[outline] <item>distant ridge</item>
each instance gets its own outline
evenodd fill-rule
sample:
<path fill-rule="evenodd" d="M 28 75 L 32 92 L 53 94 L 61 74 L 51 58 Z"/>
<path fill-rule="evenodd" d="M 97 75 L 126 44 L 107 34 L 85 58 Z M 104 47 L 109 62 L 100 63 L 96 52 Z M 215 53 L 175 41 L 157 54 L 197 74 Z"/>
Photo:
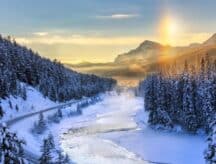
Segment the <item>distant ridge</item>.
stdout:
<path fill-rule="evenodd" d="M 167 67 L 175 63 L 179 70 L 181 70 L 186 60 L 187 60 L 189 64 L 197 65 L 200 60 L 208 55 L 211 60 L 216 60 L 216 33 L 209 38 L 209 39 L 202 43 L 193 43 L 187 46 L 177 47 L 166 45 L 160 44 L 160 43 L 148 40 L 143 41 L 138 47 L 127 52 L 117 56 L 113 63 L 93 64 L 94 63 L 88 64 L 83 64 L 74 66 L 70 66 L 82 72 L 95 74 L 107 77 L 112 77 L 116 79 L 122 79 L 122 83 L 128 79 L 132 81 L 136 86 L 136 82 L 143 78 L 149 73 L 157 71 L 158 67 L 165 65 Z"/>
<path fill-rule="evenodd" d="M 214 34 L 207 40 L 202 44 L 204 45 L 216 45 L 216 33 Z"/>

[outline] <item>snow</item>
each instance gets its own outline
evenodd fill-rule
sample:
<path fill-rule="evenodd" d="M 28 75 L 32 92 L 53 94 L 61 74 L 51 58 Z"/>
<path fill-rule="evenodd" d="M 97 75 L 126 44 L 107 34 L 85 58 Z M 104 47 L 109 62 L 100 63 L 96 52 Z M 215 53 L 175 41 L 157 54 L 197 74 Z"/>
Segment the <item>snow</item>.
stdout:
<path fill-rule="evenodd" d="M 180 133 L 166 131 L 154 130 L 147 126 L 143 125 L 142 129 L 139 129 L 127 132 L 118 132 L 103 134 L 100 136 L 107 139 L 113 141 L 119 145 L 124 147 L 128 150 L 133 152 L 140 156 L 143 159 L 150 161 L 165 163 L 184 164 L 193 164 L 191 163 L 200 164 L 206 163 L 203 157 L 203 152 L 206 146 L 205 140 L 205 136 L 197 135 L 193 135 L 185 133 L 179 132 Z M 139 112 L 138 115 L 143 115 L 145 112 Z M 139 119 L 135 121 L 140 121 Z"/>
<path fill-rule="evenodd" d="M 65 120 L 63 124 L 59 125 L 59 130 L 62 132 L 59 139 L 61 148 L 77 163 L 83 163 L 87 164 L 94 163 L 103 163 L 105 164 L 122 162 L 125 163 L 144 163 L 159 162 L 163 163 L 188 164 L 194 163 L 199 164 L 205 163 L 203 156 L 203 151 L 205 147 L 205 141 L 204 136 L 181 133 L 161 131 L 156 131 L 149 128 L 146 123 L 148 114 L 143 109 L 143 99 L 134 97 L 132 94 L 126 93 L 119 95 L 115 94 L 107 97 L 104 101 L 88 108 L 84 112 L 84 114 L 75 120 Z M 68 133 L 64 133 L 69 129 Z"/>
<path fill-rule="evenodd" d="M 30 133 L 34 121 L 38 119 L 37 115 L 19 122 L 15 125 L 12 126 L 12 130 L 18 132 L 18 136 L 25 138 L 27 141 L 26 149 L 35 154 L 40 155 L 40 147 L 43 138 L 47 136 L 50 131 L 54 136 L 55 142 L 57 143 L 57 147 L 61 148 L 75 163 L 86 164 L 109 164 L 121 162 L 125 164 L 159 162 L 163 163 L 186 164 L 193 164 L 191 163 L 201 164 L 205 163 L 203 156 L 203 152 L 206 146 L 205 143 L 205 136 L 199 135 L 193 135 L 180 132 L 157 131 L 149 128 L 147 124 L 148 114 L 143 109 L 143 98 L 136 97 L 130 92 L 126 92 L 119 94 L 114 92 L 104 96 L 102 101 L 83 109 L 83 114 L 72 117 L 66 117 L 69 110 L 73 110 L 73 106 L 63 110 L 64 119 L 58 124 L 49 124 L 49 128 L 44 135 L 35 136 Z M 45 117 L 46 117 L 54 112 L 52 111 L 45 113 Z"/>
<path fill-rule="evenodd" d="M 28 99 L 24 100 L 20 97 L 17 97 L 11 96 L 5 99 L 1 99 L 1 105 L 3 109 L 4 113 L 4 115 L 2 119 L 1 118 L 1 122 L 9 120 L 25 114 L 34 112 L 50 107 L 58 105 L 59 103 L 51 101 L 50 99 L 46 98 L 38 91 L 34 88 L 27 85 L 26 84 L 27 98 Z M 17 105 L 19 109 L 19 111 L 16 111 L 15 106 Z M 10 101 L 12 105 L 12 109 L 10 108 L 9 101 Z M 25 85 L 24 83 L 23 85 Z"/>
<path fill-rule="evenodd" d="M 58 110 L 52 110 L 54 111 L 50 111 L 43 113 L 44 117 L 44 119 L 46 122 L 47 126 L 48 126 L 46 131 L 41 135 L 38 135 L 34 134 L 31 132 L 33 127 L 34 127 L 34 122 L 37 121 L 38 121 L 39 115 L 37 115 L 30 117 L 18 122 L 14 125 L 11 128 L 12 131 L 16 132 L 19 137 L 24 139 L 26 141 L 25 150 L 26 150 L 33 153 L 38 156 L 40 156 L 40 149 L 43 142 L 42 142 L 45 137 L 46 139 L 48 135 L 51 131 L 53 125 L 54 127 L 55 123 L 48 123 L 48 121 L 47 117 L 54 114 Z M 62 112 L 64 117 L 66 117 L 69 113 L 70 112 L 75 112 L 76 106 L 77 105 L 73 105 L 70 107 L 62 108 Z"/>
<path fill-rule="evenodd" d="M 87 108 L 83 111 L 83 115 L 69 120 L 70 119 L 65 120 L 55 128 L 54 132 L 58 132 L 63 133 L 59 139 L 61 148 L 69 155 L 74 162 L 79 163 L 109 163 L 113 163 L 122 162 L 127 164 L 132 163 L 143 163 L 143 161 L 132 152 L 131 152 L 109 140 L 103 139 L 94 134 L 116 131 L 135 129 L 138 127 L 131 117 L 138 110 L 138 106 L 134 106 L 136 101 L 130 101 L 127 108 L 123 105 L 132 95 L 127 93 L 127 96 L 119 96 L 113 93 L 111 96 L 107 96 L 102 102 L 95 105 Z M 65 134 L 63 132 L 70 128 L 69 133 Z M 118 106 L 115 104 L 119 104 Z"/>

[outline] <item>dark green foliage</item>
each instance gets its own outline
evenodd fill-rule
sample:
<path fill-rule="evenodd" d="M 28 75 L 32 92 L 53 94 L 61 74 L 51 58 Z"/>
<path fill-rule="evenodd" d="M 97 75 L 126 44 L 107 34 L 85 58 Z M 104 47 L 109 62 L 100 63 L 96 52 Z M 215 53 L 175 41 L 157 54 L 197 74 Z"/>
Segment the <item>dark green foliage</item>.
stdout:
<path fill-rule="evenodd" d="M 57 114 L 58 117 L 61 118 L 63 117 L 61 109 L 58 109 Z"/>
<path fill-rule="evenodd" d="M 16 111 L 19 111 L 18 105 L 16 103 L 15 107 Z"/>
<path fill-rule="evenodd" d="M 207 139 L 207 148 L 204 153 L 204 156 L 206 160 L 206 163 L 212 164 L 216 163 L 216 116 L 213 118 L 215 118 L 213 122 L 210 125 L 210 131 L 209 135 Z"/>
<path fill-rule="evenodd" d="M 67 154 L 65 155 L 63 155 L 61 151 L 57 151 L 58 158 L 57 159 L 55 162 L 57 164 L 70 164 L 71 163 L 69 158 Z"/>
<path fill-rule="evenodd" d="M 9 132 L 7 128 L 3 125 L 0 130 L 0 163 L 9 164 L 24 164 L 25 159 L 24 158 L 24 153 L 23 144 L 25 144 L 26 143 L 22 140 L 18 139 L 16 133 Z"/>
<path fill-rule="evenodd" d="M 48 117 L 48 121 L 51 122 L 55 123 L 59 123 L 60 121 L 63 117 L 61 109 L 58 109 L 57 112 L 56 112 L 53 114 L 49 116 Z"/>
<path fill-rule="evenodd" d="M 0 106 L 0 118 L 2 118 L 4 114 L 4 112 L 1 105 Z"/>
<path fill-rule="evenodd" d="M 162 125 L 167 127 L 171 127 L 174 125 L 180 125 L 186 130 L 191 132 L 195 132 L 201 128 L 208 132 L 210 128 L 209 127 L 210 123 L 216 118 L 213 117 L 216 112 L 216 61 L 210 62 L 207 57 L 201 61 L 200 65 L 200 69 L 196 70 L 193 66 L 189 67 L 186 61 L 184 71 L 180 74 L 171 75 L 167 75 L 163 73 L 155 74 L 148 76 L 144 81 L 139 84 L 139 92 L 144 96 L 145 104 L 145 110 L 149 111 L 149 123 L 152 125 Z"/>
<path fill-rule="evenodd" d="M 9 99 L 8 103 L 11 110 L 13 107 L 11 101 Z"/>
<path fill-rule="evenodd" d="M 48 137 L 43 140 L 43 143 L 41 149 L 41 156 L 39 160 L 41 164 L 54 164 L 52 163 L 59 164 L 69 164 L 71 163 L 69 158 L 68 155 L 64 155 L 61 150 L 56 149 L 54 142 L 54 140 L 52 134 L 49 134 Z"/>
<path fill-rule="evenodd" d="M 48 139 L 44 139 L 43 142 L 43 146 L 42 144 L 41 150 L 42 154 L 39 160 L 40 164 L 51 164 L 52 162 L 51 150 Z"/>
<path fill-rule="evenodd" d="M 19 45 L 14 41 L 8 40 L 10 39 L 5 39 L 0 36 L 0 98 L 6 97 L 10 95 L 21 95 L 26 100 L 26 89 L 20 82 L 26 83 L 34 87 L 37 87 L 44 96 L 48 96 L 51 100 L 63 102 L 72 99 L 78 99 L 84 96 L 92 96 L 105 91 L 112 89 L 113 85 L 115 85 L 116 81 L 112 79 L 98 77 L 94 75 L 81 74 L 64 67 L 64 65 L 55 60 L 51 61 L 48 59 L 40 57 L 38 54 L 27 48 Z"/>
<path fill-rule="evenodd" d="M 44 119 L 43 113 L 40 113 L 39 118 L 37 122 L 35 122 L 33 127 L 32 132 L 37 134 L 41 134 L 45 131 L 47 127 L 46 122 Z"/>
<path fill-rule="evenodd" d="M 55 144 L 53 135 L 50 133 L 49 134 L 47 139 L 50 147 L 50 149 L 55 149 Z"/>

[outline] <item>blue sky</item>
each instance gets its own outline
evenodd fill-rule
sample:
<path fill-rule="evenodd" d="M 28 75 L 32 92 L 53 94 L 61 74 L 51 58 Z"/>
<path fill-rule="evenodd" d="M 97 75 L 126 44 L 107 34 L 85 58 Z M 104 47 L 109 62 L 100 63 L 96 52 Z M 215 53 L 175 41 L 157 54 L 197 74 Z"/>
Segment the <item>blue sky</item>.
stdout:
<path fill-rule="evenodd" d="M 52 58 L 56 58 L 65 62 L 77 62 L 86 61 L 101 62 L 112 61 L 116 55 L 136 47 L 142 41 L 149 39 L 157 41 L 162 41 L 159 36 L 158 31 L 160 28 L 160 23 L 165 15 L 171 17 L 173 22 L 177 23 L 179 36 L 175 36 L 177 40 L 171 39 L 169 44 L 178 45 L 189 44 L 187 42 L 202 41 L 214 33 L 216 28 L 215 11 L 216 1 L 214 0 L 149 0 L 12 0 L 0 0 L 0 30 L 3 35 L 11 35 L 24 44 L 39 52 L 43 55 Z"/>

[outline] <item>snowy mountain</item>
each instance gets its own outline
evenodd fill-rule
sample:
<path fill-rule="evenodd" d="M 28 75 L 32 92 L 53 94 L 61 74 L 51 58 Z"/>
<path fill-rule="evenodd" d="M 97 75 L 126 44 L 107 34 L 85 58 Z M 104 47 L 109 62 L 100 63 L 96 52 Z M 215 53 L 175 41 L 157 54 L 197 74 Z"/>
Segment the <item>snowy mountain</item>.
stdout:
<path fill-rule="evenodd" d="M 172 47 L 167 45 L 163 45 L 159 43 L 147 40 L 142 43 L 135 49 L 132 50 L 128 52 L 117 56 L 116 60 L 115 58 L 115 63 L 139 63 L 143 65 L 144 64 L 148 64 L 159 60 L 157 59 L 164 56 L 167 56 L 168 52 L 170 54 L 172 54 L 172 56 L 176 55 L 186 49 L 185 47 Z"/>
<path fill-rule="evenodd" d="M 190 63 L 190 56 L 194 56 L 199 55 L 199 57 L 204 56 L 204 53 L 207 53 L 216 47 L 216 34 L 214 34 L 207 40 L 203 43 L 201 44 L 197 43 L 193 43 L 188 46 L 182 47 L 174 47 L 160 44 L 160 43 L 155 42 L 146 40 L 135 49 L 123 54 L 117 56 L 115 60 L 116 63 L 136 63 L 144 65 L 153 63 L 158 62 L 167 62 L 171 60 L 176 60 L 180 58 L 187 60 L 187 56 Z"/>
<path fill-rule="evenodd" d="M 216 33 L 214 34 L 207 40 L 202 44 L 204 45 L 216 45 Z"/>
<path fill-rule="evenodd" d="M 83 97 L 96 95 L 96 94 L 110 90 L 115 84 L 115 80 L 111 79 L 98 77 L 94 75 L 81 74 L 65 67 L 59 62 L 55 60 L 54 61 L 44 58 L 40 56 L 36 53 L 31 50 L 16 43 L 16 41 L 12 41 L 10 37 L 4 38 L 0 36 L 0 98 L 3 104 L 7 99 L 14 99 L 11 97 L 20 98 L 27 101 L 27 89 L 31 87 L 41 93 L 45 97 L 52 101 L 64 102 L 73 99 L 79 99 Z M 4 114 L 8 115 L 7 114 L 9 110 L 5 105 L 0 104 L 0 110 L 1 118 Z"/>
<path fill-rule="evenodd" d="M 113 63 L 102 63 L 98 64 L 90 63 L 85 63 L 74 65 L 70 65 L 70 67 L 76 70 L 86 73 L 91 73 L 102 76 L 107 77 L 111 77 L 117 79 L 120 84 L 132 86 L 136 86 L 138 82 L 144 78 L 148 74 L 152 72 L 156 72 L 159 66 L 166 66 L 171 65 L 174 63 L 178 66 L 181 71 L 184 67 L 185 59 L 190 64 L 196 65 L 201 58 L 206 57 L 206 53 L 212 60 L 216 60 L 216 33 L 209 39 L 203 43 L 193 43 L 187 46 L 181 47 L 175 47 L 167 45 L 163 45 L 159 43 L 147 40 L 142 43 L 136 48 L 128 52 L 118 55 Z"/>

